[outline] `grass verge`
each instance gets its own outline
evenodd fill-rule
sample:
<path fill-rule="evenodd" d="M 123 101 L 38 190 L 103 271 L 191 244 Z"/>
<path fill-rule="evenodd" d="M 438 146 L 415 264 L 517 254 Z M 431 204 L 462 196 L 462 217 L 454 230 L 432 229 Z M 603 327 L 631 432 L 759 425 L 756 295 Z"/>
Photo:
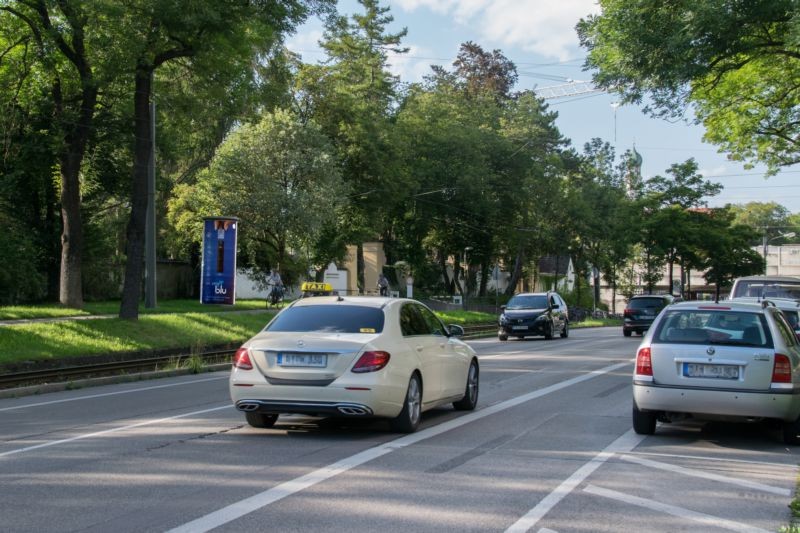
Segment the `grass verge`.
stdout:
<path fill-rule="evenodd" d="M 240 342 L 247 339 L 264 327 L 275 312 L 265 310 L 260 313 L 247 314 L 213 313 L 155 314 L 142 316 L 136 321 L 106 319 L 37 323 L 9 326 L 0 329 L 0 365 L 25 361 L 43 361 L 64 358 L 161 349 Z"/>
<path fill-rule="evenodd" d="M 119 314 L 120 301 L 105 301 L 103 302 L 85 302 L 83 309 L 68 308 L 57 304 L 47 304 L 23 306 L 0 306 L 0 320 L 10 320 L 44 318 L 55 318 L 110 314 Z M 146 309 L 142 303 L 139 308 L 140 314 L 160 314 L 196 312 L 200 313 L 265 309 L 266 305 L 265 300 L 238 300 L 234 306 L 201 304 L 198 300 L 162 300 L 155 309 Z"/>
<path fill-rule="evenodd" d="M 590 318 L 580 322 L 570 323 L 570 328 L 574 329 L 577 328 L 602 327 L 621 327 L 623 323 L 622 319 L 616 318 L 602 318 L 600 319 Z"/>
<path fill-rule="evenodd" d="M 195 347 L 242 342 L 261 330 L 275 313 L 272 309 L 257 313 L 247 314 L 200 312 L 143 315 L 136 321 L 121 320 L 116 318 L 22 324 L 0 327 L 0 366 L 29 361 L 49 361 L 68 358 L 163 349 L 193 347 L 194 352 L 199 350 Z M 496 319 L 491 314 L 458 311 L 438 314 L 446 324 L 456 323 L 464 325 L 492 322 Z M 179 364 L 188 364 L 195 368 L 198 358 L 194 361 L 183 359 Z"/>

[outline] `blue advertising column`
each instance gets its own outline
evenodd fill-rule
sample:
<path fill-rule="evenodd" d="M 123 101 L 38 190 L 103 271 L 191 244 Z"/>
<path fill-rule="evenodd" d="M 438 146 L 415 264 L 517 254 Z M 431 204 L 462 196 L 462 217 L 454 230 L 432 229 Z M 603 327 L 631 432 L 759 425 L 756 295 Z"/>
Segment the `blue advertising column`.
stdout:
<path fill-rule="evenodd" d="M 235 288 L 237 236 L 238 217 L 205 217 L 204 222 L 201 288 L 201 304 L 220 304 L 233 305 L 235 301 Z"/>

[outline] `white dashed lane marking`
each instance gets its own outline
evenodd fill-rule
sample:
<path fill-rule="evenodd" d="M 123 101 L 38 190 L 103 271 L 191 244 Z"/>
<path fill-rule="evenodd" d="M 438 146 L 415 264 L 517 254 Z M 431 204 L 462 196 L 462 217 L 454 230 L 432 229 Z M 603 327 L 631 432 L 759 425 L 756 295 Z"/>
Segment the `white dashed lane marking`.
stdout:
<path fill-rule="evenodd" d="M 739 532 L 766 533 L 768 531 L 741 523 L 667 504 L 630 495 L 590 484 L 583 489 L 587 493 L 623 502 L 629 504 L 665 513 L 677 517 L 697 522 L 707 527 L 721 528 Z"/>
<path fill-rule="evenodd" d="M 654 461 L 640 457 L 628 455 L 624 455 L 620 457 L 623 460 L 651 468 L 658 469 L 675 473 L 686 476 L 694 477 L 721 482 L 770 493 L 786 497 L 791 496 L 792 491 L 747 480 L 725 476 L 694 469 L 690 469 L 674 465 Z"/>

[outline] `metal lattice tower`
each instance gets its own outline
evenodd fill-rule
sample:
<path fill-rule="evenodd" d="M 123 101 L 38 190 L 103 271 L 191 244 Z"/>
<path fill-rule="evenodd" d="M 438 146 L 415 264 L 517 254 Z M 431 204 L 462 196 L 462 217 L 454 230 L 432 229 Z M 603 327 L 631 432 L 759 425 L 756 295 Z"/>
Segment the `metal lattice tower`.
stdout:
<path fill-rule="evenodd" d="M 533 90 L 537 96 L 546 100 L 551 99 L 570 97 L 587 94 L 604 92 L 604 90 L 594 86 L 591 82 L 574 80 L 568 83 L 559 85 L 537 88 Z"/>

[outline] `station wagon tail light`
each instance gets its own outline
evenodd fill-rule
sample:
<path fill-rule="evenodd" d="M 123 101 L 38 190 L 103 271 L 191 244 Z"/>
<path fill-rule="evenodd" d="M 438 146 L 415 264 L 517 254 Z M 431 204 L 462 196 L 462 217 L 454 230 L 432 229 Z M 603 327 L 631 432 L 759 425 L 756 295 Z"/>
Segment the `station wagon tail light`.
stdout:
<path fill-rule="evenodd" d="M 644 347 L 639 350 L 637 354 L 636 361 L 636 369 L 635 373 L 638 375 L 647 376 L 653 376 L 651 360 L 651 351 L 649 347 Z"/>
<path fill-rule="evenodd" d="M 242 347 L 238 349 L 234 356 L 233 361 L 233 367 L 244 370 L 252 370 L 253 366 L 249 356 L 249 352 L 247 348 Z"/>
<path fill-rule="evenodd" d="M 774 357 L 774 364 L 772 378 L 772 383 L 791 383 L 792 379 L 792 371 L 790 359 L 787 355 L 776 353 Z"/>
<path fill-rule="evenodd" d="M 357 373 L 365 373 L 379 370 L 385 367 L 388 363 L 390 359 L 390 353 L 383 351 L 367 351 L 362 354 L 352 369 L 352 372 Z"/>

